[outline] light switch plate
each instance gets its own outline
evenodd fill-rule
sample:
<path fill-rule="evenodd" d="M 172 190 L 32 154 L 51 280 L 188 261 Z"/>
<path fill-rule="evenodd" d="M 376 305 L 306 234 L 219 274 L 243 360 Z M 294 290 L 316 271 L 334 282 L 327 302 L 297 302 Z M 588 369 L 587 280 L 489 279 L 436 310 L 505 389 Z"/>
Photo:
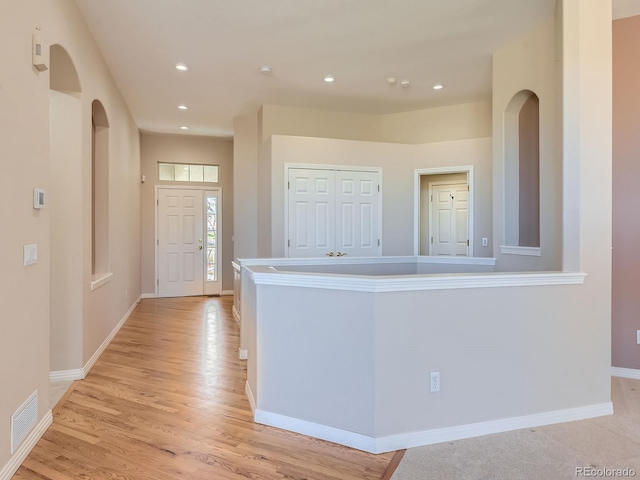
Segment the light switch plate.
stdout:
<path fill-rule="evenodd" d="M 37 244 L 32 244 L 28 245 L 24 245 L 24 266 L 32 265 L 37 263 Z"/>

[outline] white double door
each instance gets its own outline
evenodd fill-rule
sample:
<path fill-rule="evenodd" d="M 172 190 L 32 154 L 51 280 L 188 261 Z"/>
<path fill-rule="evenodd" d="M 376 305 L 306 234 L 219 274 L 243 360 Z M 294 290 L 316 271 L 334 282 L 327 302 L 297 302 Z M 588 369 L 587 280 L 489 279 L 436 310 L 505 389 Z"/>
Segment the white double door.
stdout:
<path fill-rule="evenodd" d="M 220 190 L 210 190 L 175 188 L 157 188 L 157 297 L 170 297 L 206 295 L 214 295 L 221 293 L 220 257 L 220 244 L 221 232 L 220 228 L 221 194 Z"/>
<path fill-rule="evenodd" d="M 381 254 L 381 227 L 380 176 L 378 172 L 366 171 L 288 168 L 288 234 L 286 250 L 289 257 L 316 257 L 349 255 L 350 256 L 377 256 Z"/>
<path fill-rule="evenodd" d="M 467 256 L 469 247 L 468 236 L 468 187 L 466 183 L 458 184 L 442 184 L 430 185 L 430 202 L 431 210 L 430 214 L 431 224 L 430 228 L 431 234 L 431 255 Z"/>

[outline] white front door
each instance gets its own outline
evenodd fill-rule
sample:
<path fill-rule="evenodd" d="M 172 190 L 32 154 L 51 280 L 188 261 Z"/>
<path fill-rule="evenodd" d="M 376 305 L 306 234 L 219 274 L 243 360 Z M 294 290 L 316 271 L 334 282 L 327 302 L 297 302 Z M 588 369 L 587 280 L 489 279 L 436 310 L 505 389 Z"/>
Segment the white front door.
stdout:
<path fill-rule="evenodd" d="M 288 173 L 288 235 L 288 257 L 322 257 L 331 252 L 335 252 L 335 172 L 330 170 L 292 169 Z"/>
<path fill-rule="evenodd" d="M 468 256 L 468 189 L 467 184 L 444 185 L 431 185 L 430 211 L 431 249 L 430 255 Z"/>
<path fill-rule="evenodd" d="M 176 189 L 165 188 L 158 191 L 158 296 L 165 297 L 204 295 L 204 264 L 205 252 L 204 247 L 203 194 L 202 190 Z"/>
<path fill-rule="evenodd" d="M 379 176 L 377 172 L 348 171 L 336 171 L 336 254 L 340 253 L 352 256 L 374 256 L 379 255 Z"/>

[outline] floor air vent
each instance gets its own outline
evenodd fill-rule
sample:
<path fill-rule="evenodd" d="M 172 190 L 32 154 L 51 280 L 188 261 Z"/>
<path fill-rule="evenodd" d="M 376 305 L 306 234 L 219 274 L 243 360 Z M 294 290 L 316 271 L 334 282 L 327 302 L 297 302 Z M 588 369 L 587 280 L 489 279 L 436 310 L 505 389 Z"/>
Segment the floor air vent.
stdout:
<path fill-rule="evenodd" d="M 15 452 L 19 446 L 28 435 L 37 423 L 38 407 L 38 392 L 37 389 L 11 417 L 11 455 Z"/>

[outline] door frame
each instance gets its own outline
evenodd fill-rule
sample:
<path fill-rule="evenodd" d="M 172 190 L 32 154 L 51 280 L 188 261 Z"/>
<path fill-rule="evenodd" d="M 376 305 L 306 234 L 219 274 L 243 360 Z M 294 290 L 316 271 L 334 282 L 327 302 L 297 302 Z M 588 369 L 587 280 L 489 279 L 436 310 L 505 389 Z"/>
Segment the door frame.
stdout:
<path fill-rule="evenodd" d="M 436 186 L 451 185 L 456 185 L 463 184 L 459 181 L 452 180 L 448 181 L 436 181 L 428 183 L 428 195 L 430 196 L 429 209 L 429 233 L 430 237 L 433 237 L 434 228 L 433 217 L 433 201 L 431 200 L 433 193 L 432 188 Z M 433 243 L 429 241 L 429 256 L 433 256 Z M 469 252 L 469 247 L 468 246 L 467 257 Z M 467 207 L 469 202 L 467 197 Z M 467 215 L 470 213 L 467 209 Z"/>
<path fill-rule="evenodd" d="M 420 203 L 421 198 L 420 177 L 424 175 L 431 175 L 463 173 L 467 173 L 467 183 L 469 188 L 468 205 L 468 226 L 469 240 L 468 257 L 474 257 L 474 189 L 474 165 L 466 166 L 439 167 L 431 168 L 414 169 L 414 256 L 420 256 L 420 214 L 421 212 Z M 428 250 L 431 254 L 431 245 Z M 431 214 L 429 220 L 431 223 Z"/>
<path fill-rule="evenodd" d="M 381 255 L 383 244 L 383 228 L 382 221 L 383 217 L 382 213 L 383 209 L 383 179 L 381 167 L 352 166 L 321 164 L 291 163 L 284 163 L 284 179 L 283 183 L 284 193 L 284 238 L 283 242 L 285 258 L 289 257 L 288 245 L 289 235 L 289 184 L 289 169 L 324 170 L 345 171 L 368 172 L 376 173 L 379 175 L 380 191 L 378 214 L 378 233 L 380 241 L 378 248 L 378 254 Z"/>
<path fill-rule="evenodd" d="M 159 193 L 159 189 L 185 190 L 200 190 L 203 195 L 203 239 L 206 232 L 206 191 L 213 191 L 218 192 L 218 197 L 220 200 L 218 207 L 218 225 L 220 230 L 222 226 L 222 187 L 218 186 L 212 187 L 204 187 L 188 185 L 155 185 L 154 194 L 154 209 L 155 213 L 154 218 L 155 225 L 154 226 L 154 245 L 155 267 L 154 281 L 155 285 L 154 296 L 159 299 L 159 208 Z M 222 237 L 218 235 L 220 241 L 218 245 L 218 275 L 221 285 L 220 289 L 222 293 Z M 206 262 L 206 252 L 203 256 L 203 291 L 202 295 L 206 296 L 206 277 L 207 273 Z"/>

